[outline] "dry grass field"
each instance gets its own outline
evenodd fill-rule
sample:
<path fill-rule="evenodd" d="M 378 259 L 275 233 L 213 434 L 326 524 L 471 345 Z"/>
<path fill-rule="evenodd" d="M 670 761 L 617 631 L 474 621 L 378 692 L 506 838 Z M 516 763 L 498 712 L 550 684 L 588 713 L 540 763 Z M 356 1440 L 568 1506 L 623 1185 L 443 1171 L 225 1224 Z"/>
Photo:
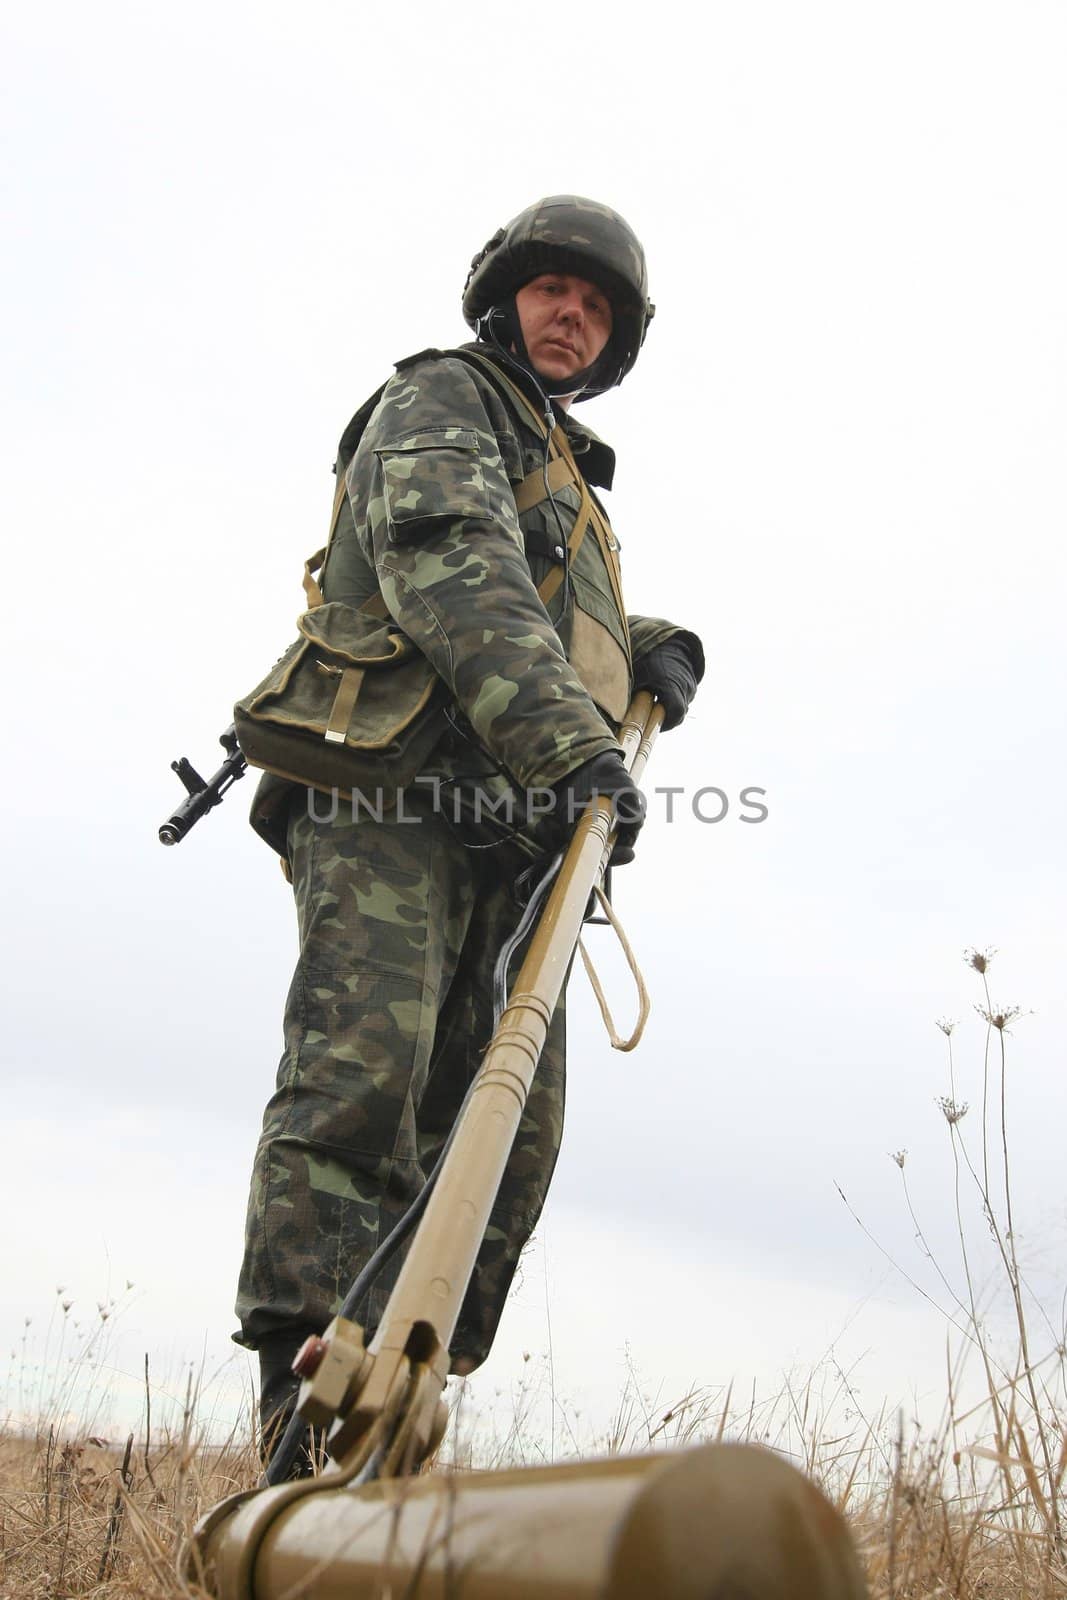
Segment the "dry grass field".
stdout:
<path fill-rule="evenodd" d="M 624 1401 L 609 1448 L 676 1447 L 718 1437 L 765 1437 L 777 1427 L 779 1445 L 792 1438 L 791 1457 L 818 1479 L 848 1515 L 864 1560 L 874 1600 L 951 1596 L 966 1600 L 1048 1600 L 1067 1593 L 1067 1578 L 1032 1442 L 1013 1423 L 1014 1451 L 998 1463 L 948 1450 L 945 1441 L 888 1444 L 862 1428 L 850 1437 L 818 1438 L 818 1408 L 804 1413 L 811 1396 L 782 1394 L 771 1407 L 750 1407 L 740 1414 L 697 1394 L 656 1418 L 646 1419 L 633 1397 Z M 198 1597 L 204 1592 L 177 1577 L 176 1552 L 199 1516 L 220 1498 L 257 1481 L 257 1460 L 250 1436 L 211 1448 L 200 1443 L 192 1429 L 157 1441 L 146 1455 L 143 1436 L 116 1450 L 90 1436 L 70 1438 L 5 1436 L 0 1441 L 0 1595 L 6 1600 L 54 1600 L 77 1596 L 154 1600 Z M 524 1437 L 520 1421 L 485 1456 L 446 1466 L 451 1470 L 540 1458 L 540 1443 Z M 794 1447 L 808 1426 L 815 1430 L 802 1454 Z"/>
<path fill-rule="evenodd" d="M 1067 1456 L 1064 1342 L 1029 1289 L 1017 1257 L 1007 1125 L 1007 1037 L 1018 1011 L 994 1007 L 987 982 L 991 952 L 969 951 L 986 1027 L 979 1113 L 966 1125 L 968 1106 L 958 1097 L 951 1022 L 938 1023 L 947 1045 L 947 1093 L 938 1100 L 949 1147 L 957 1248 L 954 1262 L 937 1262 L 910 1203 L 904 1151 L 893 1152 L 918 1242 L 936 1276 L 940 1305 L 959 1345 L 983 1377 L 983 1399 L 964 1407 L 953 1375 L 943 1422 L 931 1434 L 906 1436 L 896 1416 L 863 1417 L 842 1371 L 829 1395 L 815 1385 L 787 1382 L 770 1399 L 740 1403 L 727 1391 L 693 1392 L 668 1409 L 651 1407 L 635 1378 L 628 1384 L 609 1432 L 582 1448 L 552 1395 L 553 1439 L 545 1440 L 521 1394 L 510 1416 L 472 1417 L 462 1387 L 439 1470 L 461 1472 L 597 1453 L 673 1448 L 718 1439 L 750 1440 L 779 1450 L 820 1484 L 850 1520 L 869 1578 L 872 1600 L 925 1600 L 938 1595 L 970 1600 L 1044 1600 L 1067 1595 L 1067 1534 L 1062 1499 Z M 222 1497 L 256 1483 L 260 1471 L 249 1417 L 243 1417 L 227 1442 L 206 1444 L 198 1431 L 196 1394 L 190 1389 L 179 1425 L 154 1426 L 146 1368 L 144 1425 L 119 1443 L 102 1439 L 88 1426 L 59 1428 L 56 1418 L 70 1416 L 68 1379 L 39 1389 L 32 1424 L 22 1394 L 22 1426 L 0 1427 L 0 1596 L 5 1600 L 62 1600 L 76 1596 L 170 1600 L 203 1594 L 177 1577 L 176 1554 L 199 1516 Z M 989 1336 L 975 1279 L 978 1254 L 991 1241 L 1015 1331 L 1010 1361 Z M 72 1359 L 91 1361 L 112 1308 L 101 1306 L 100 1325 L 84 1335 Z M 966 1218 L 977 1215 L 983 1238 L 975 1240 Z"/>

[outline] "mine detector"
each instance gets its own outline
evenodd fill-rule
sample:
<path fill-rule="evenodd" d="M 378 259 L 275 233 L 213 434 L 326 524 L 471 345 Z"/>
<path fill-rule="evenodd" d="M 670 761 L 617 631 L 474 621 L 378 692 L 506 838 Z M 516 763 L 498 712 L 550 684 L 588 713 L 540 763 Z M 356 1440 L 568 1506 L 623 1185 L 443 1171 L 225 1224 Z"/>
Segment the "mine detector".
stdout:
<path fill-rule="evenodd" d="M 550 867 L 526 909 L 539 913 L 527 954 L 440 1162 L 420 1197 L 410 1244 L 382 1319 L 368 1344 L 361 1326 L 343 1313 L 360 1299 L 360 1279 L 321 1338 L 308 1340 L 293 1365 L 303 1382 L 286 1438 L 292 1446 L 309 1426 L 324 1431 L 330 1463 L 321 1475 L 268 1485 L 226 1499 L 204 1516 L 182 1558 L 185 1579 L 218 1600 L 398 1600 L 403 1597 L 479 1600 L 560 1600 L 564 1597 L 653 1597 L 657 1600 L 860 1600 L 867 1592 L 843 1518 L 807 1479 L 772 1451 L 723 1442 L 682 1451 L 492 1472 L 431 1470 L 449 1420 L 443 1397 L 451 1338 L 557 1001 L 594 891 L 600 886 L 614 836 L 610 801 L 601 799 L 584 815 L 566 854 Z M 632 702 L 620 735 L 630 773 L 639 782 L 663 715 L 649 693 Z"/>

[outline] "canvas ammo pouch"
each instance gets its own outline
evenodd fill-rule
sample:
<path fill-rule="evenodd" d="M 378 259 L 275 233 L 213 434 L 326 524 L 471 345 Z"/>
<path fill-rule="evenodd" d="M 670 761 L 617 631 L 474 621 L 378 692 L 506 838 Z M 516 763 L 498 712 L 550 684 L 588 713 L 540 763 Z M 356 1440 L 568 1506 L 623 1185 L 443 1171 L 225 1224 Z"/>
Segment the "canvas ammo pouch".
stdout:
<path fill-rule="evenodd" d="M 324 602 L 298 618 L 299 637 L 264 680 L 235 707 L 235 723 L 239 744 L 249 763 L 292 781 L 350 796 L 353 790 L 390 792 L 413 781 L 444 725 L 445 686 L 429 662 L 373 601 L 359 610 L 342 602 Z"/>

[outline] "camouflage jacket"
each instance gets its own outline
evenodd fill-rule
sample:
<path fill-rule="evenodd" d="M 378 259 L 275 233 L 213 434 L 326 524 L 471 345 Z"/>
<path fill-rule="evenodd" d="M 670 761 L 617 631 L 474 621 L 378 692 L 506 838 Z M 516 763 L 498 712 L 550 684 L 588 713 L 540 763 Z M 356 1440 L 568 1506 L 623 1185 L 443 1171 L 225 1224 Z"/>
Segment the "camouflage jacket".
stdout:
<path fill-rule="evenodd" d="M 617 746 L 612 714 L 596 702 L 569 659 L 577 611 L 590 618 L 622 650 L 627 685 L 631 661 L 682 630 L 661 619 L 621 616 L 597 539 L 585 537 L 574 556 L 567 588 L 560 586 L 546 608 L 537 591 L 573 528 L 580 496 L 569 483 L 521 514 L 516 510 L 515 487 L 544 463 L 544 441 L 505 385 L 459 353 L 425 352 L 401 364 L 383 391 L 345 470 L 348 491 L 331 542 L 321 583 L 325 597 L 359 606 L 379 590 L 396 622 L 432 663 L 486 752 L 521 786 L 552 786 L 588 759 Z M 562 418 L 570 446 L 587 484 L 610 488 L 614 452 L 581 424 Z M 700 644 L 693 634 L 684 635 L 702 668 Z M 464 347 L 486 360 L 484 345 Z"/>

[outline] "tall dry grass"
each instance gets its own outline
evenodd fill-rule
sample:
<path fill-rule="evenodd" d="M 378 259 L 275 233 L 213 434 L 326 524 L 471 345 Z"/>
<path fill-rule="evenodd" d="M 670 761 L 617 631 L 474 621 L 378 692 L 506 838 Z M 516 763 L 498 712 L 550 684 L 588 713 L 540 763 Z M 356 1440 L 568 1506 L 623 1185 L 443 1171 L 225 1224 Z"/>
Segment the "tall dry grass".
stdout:
<path fill-rule="evenodd" d="M 929 1437 L 905 1439 L 900 1425 L 889 1447 L 879 1444 L 884 1469 L 871 1497 L 854 1515 L 876 1594 L 889 1596 L 1046 1597 L 1067 1595 L 1067 1533 L 1062 1491 L 1067 1461 L 1067 1330 L 1052 1323 L 1044 1298 L 1033 1291 L 1020 1264 L 1009 1129 L 1009 1037 L 1022 1008 L 994 1003 L 988 979 L 995 951 L 968 949 L 963 957 L 980 984 L 975 1010 L 985 1026 L 980 1067 L 974 1076 L 978 1117 L 966 1122 L 972 1103 L 963 1098 L 953 1041 L 957 1023 L 942 1018 L 936 1025 L 945 1039 L 947 1090 L 935 1099 L 947 1132 L 951 1179 L 950 1202 L 955 1244 L 951 1259 L 939 1259 L 912 1201 L 904 1148 L 890 1154 L 900 1174 L 903 1198 L 931 1288 L 926 1288 L 894 1261 L 918 1292 L 938 1307 L 956 1340 L 956 1360 L 947 1367 L 947 1402 L 940 1425 Z M 1009 1308 L 1011 1339 L 993 1338 L 988 1307 L 998 1299 L 996 1283 Z M 960 1374 L 968 1360 L 979 1367 L 981 1399 L 961 1402 Z M 997 1280 L 986 1282 L 984 1262 L 991 1252 Z"/>
<path fill-rule="evenodd" d="M 864 1415 L 847 1372 L 830 1365 L 818 1380 L 786 1381 L 771 1396 L 696 1389 L 668 1407 L 655 1403 L 632 1368 L 610 1427 L 592 1436 L 553 1392 L 550 1365 L 533 1363 L 508 1415 L 477 1415 L 465 1384 L 455 1391 L 453 1425 L 439 1465 L 461 1471 L 593 1454 L 669 1448 L 726 1438 L 757 1442 L 781 1451 L 819 1482 L 849 1518 L 868 1571 L 873 1600 L 921 1600 L 938 1595 L 973 1600 L 1048 1600 L 1067 1594 L 1063 1492 L 1067 1447 L 1064 1340 L 1029 1289 L 1018 1258 L 1008 1130 L 1010 1028 L 1019 1011 L 993 1005 L 987 981 L 992 952 L 968 951 L 966 959 L 978 978 L 986 1041 L 976 1080 L 981 1115 L 964 1126 L 970 1107 L 961 1097 L 951 1022 L 938 1023 L 947 1045 L 947 1092 L 937 1099 L 948 1141 L 948 1182 L 956 1241 L 953 1261 L 938 1261 L 911 1200 L 905 1151 L 891 1153 L 933 1289 L 915 1288 L 939 1304 L 961 1352 L 948 1374 L 948 1401 L 941 1422 L 926 1434 L 892 1414 Z M 175 1553 L 199 1516 L 221 1497 L 256 1483 L 259 1470 L 249 1408 L 222 1444 L 204 1442 L 197 1420 L 202 1411 L 192 1380 L 177 1419 L 154 1424 L 152 1391 L 146 1367 L 144 1414 L 139 1431 L 110 1444 L 93 1431 L 91 1409 L 73 1422 L 72 1397 L 85 1367 L 99 1366 L 115 1302 L 101 1304 L 99 1324 L 71 1338 L 60 1291 L 59 1329 L 50 1346 L 52 1359 L 18 1370 L 9 1382 L 9 1421 L 0 1433 L 0 1596 L 14 1600 L 57 1600 L 77 1596 L 174 1600 L 201 1594 L 176 1576 Z M 989 1334 L 982 1272 L 991 1249 L 1014 1326 L 1010 1357 Z M 982 1375 L 982 1400 L 963 1404 L 960 1371 L 968 1357 Z M 983 1231 L 975 1238 L 968 1198 L 973 1198 Z"/>

